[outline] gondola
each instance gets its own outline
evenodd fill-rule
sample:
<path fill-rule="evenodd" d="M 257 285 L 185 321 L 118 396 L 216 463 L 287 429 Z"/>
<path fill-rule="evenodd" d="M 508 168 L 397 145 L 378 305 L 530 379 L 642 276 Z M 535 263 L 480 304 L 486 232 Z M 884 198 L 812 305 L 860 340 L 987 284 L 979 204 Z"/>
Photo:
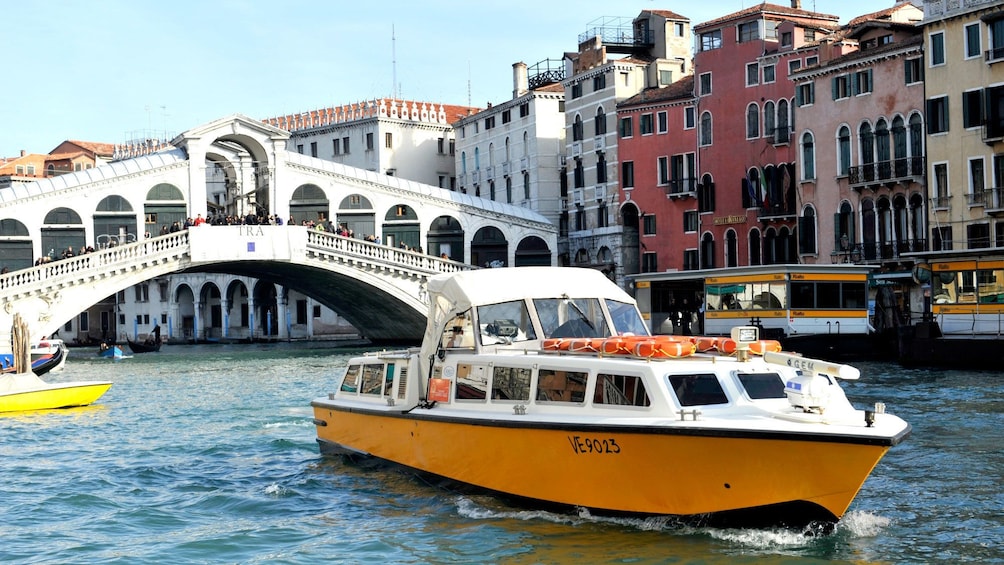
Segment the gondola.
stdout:
<path fill-rule="evenodd" d="M 127 339 L 128 346 L 134 354 L 156 352 L 160 350 L 162 343 L 161 341 L 160 326 L 156 325 L 153 331 L 153 335 L 143 342 L 139 342 Z"/>

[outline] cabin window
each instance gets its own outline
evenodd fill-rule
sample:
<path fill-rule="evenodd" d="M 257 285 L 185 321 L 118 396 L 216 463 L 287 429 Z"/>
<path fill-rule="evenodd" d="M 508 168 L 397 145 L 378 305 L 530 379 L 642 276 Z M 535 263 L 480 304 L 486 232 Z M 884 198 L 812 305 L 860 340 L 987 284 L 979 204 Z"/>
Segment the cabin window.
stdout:
<path fill-rule="evenodd" d="M 644 321 L 640 316 L 636 307 L 632 304 L 606 299 L 605 302 L 613 322 L 615 331 L 617 335 L 647 335 L 648 331 Z"/>
<path fill-rule="evenodd" d="M 785 382 L 778 373 L 738 373 L 738 378 L 750 399 L 754 400 L 778 398 L 786 398 L 785 389 Z"/>
<path fill-rule="evenodd" d="M 362 366 L 362 382 L 360 390 L 360 394 L 373 395 L 380 395 L 382 391 L 385 371 L 384 370 L 384 365 L 382 364 L 367 364 Z"/>
<path fill-rule="evenodd" d="M 469 364 L 458 364 L 456 372 L 455 391 L 454 398 L 458 400 L 478 400 L 482 401 L 487 398 L 488 380 L 486 367 L 482 366 L 473 366 Z"/>
<path fill-rule="evenodd" d="M 539 317 L 545 338 L 570 337 L 609 337 L 609 333 L 598 299 L 572 298 L 563 297 L 551 299 L 535 299 L 534 304 Z"/>
<path fill-rule="evenodd" d="M 639 406 L 646 407 L 651 405 L 650 400 L 641 378 L 636 376 L 605 374 L 598 374 L 593 397 L 593 404 L 600 405 Z"/>
<path fill-rule="evenodd" d="M 481 306 L 477 308 L 482 345 L 517 342 L 537 339 L 525 303 L 520 300 L 496 304 Z"/>
<path fill-rule="evenodd" d="M 670 385 L 677 397 L 681 406 L 690 406 L 728 404 L 728 400 L 715 374 L 689 374 L 685 375 L 669 375 Z"/>
<path fill-rule="evenodd" d="M 538 378 L 535 398 L 539 402 L 559 402 L 584 404 L 587 378 L 589 373 L 541 368 L 538 373 Z"/>
<path fill-rule="evenodd" d="M 532 370 L 528 368 L 506 367 L 495 367 L 493 372 L 492 385 L 492 399 L 497 400 L 520 401 L 529 401 L 529 397 L 531 374 Z"/>
<path fill-rule="evenodd" d="M 441 346 L 445 348 L 464 348 L 468 349 L 473 348 L 475 344 L 474 339 L 473 326 L 471 320 L 471 313 L 469 310 L 456 316 L 445 325 L 443 334 L 441 340 Z"/>
<path fill-rule="evenodd" d="M 387 366 L 385 375 L 383 393 L 384 396 L 392 396 L 393 387 L 394 373 L 395 366 L 393 363 L 389 363 Z"/>
<path fill-rule="evenodd" d="M 358 392 L 358 382 L 360 371 L 360 365 L 350 365 L 346 371 L 341 384 L 340 390 L 341 392 L 356 393 Z"/>

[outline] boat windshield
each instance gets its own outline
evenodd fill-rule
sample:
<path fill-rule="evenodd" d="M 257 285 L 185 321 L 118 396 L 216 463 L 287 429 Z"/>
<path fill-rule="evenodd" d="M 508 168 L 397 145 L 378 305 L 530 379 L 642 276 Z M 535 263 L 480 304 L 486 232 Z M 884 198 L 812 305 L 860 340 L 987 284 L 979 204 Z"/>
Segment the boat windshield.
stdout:
<path fill-rule="evenodd" d="M 534 299 L 534 305 L 541 323 L 545 338 L 568 337 L 609 337 L 610 333 L 607 325 L 598 299 L 594 298 L 570 298 L 566 296 L 561 298 L 547 299 Z"/>
<path fill-rule="evenodd" d="M 605 302 L 613 322 L 617 335 L 647 335 L 649 334 L 646 324 L 633 304 L 626 303 L 606 298 Z"/>
<path fill-rule="evenodd" d="M 520 300 L 501 303 L 478 306 L 477 313 L 482 345 L 490 345 L 504 343 L 509 343 L 536 339 L 525 302 Z"/>

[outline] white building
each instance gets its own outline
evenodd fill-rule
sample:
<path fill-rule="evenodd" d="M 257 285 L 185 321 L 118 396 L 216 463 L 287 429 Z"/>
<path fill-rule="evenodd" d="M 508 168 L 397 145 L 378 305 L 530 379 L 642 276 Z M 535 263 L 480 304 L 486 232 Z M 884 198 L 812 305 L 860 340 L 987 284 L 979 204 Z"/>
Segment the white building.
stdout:
<path fill-rule="evenodd" d="M 689 19 L 666 10 L 645 10 L 632 20 L 624 18 L 602 18 L 578 38 L 578 52 L 565 55 L 565 131 L 569 196 L 562 227 L 567 226 L 567 240 L 559 242 L 559 253 L 567 258 L 565 264 L 599 269 L 620 284 L 624 275 L 640 272 L 636 254 L 638 233 L 637 217 L 624 218 L 620 216 L 617 104 L 648 87 L 668 85 L 690 72 L 692 43 Z"/>
<path fill-rule="evenodd" d="M 349 166 L 449 189 L 455 189 L 456 179 L 454 160 L 454 131 L 452 123 L 480 110 L 464 106 L 383 98 L 342 106 L 268 119 L 263 121 L 292 133 L 289 150 Z"/>
<path fill-rule="evenodd" d="M 562 210 L 562 186 L 564 171 L 564 90 L 560 83 L 563 70 L 558 62 L 548 60 L 537 64 L 530 69 L 522 62 L 513 65 L 513 98 L 457 121 L 454 125 L 457 137 L 456 165 L 459 189 L 467 193 L 492 200 L 526 207 L 540 213 L 558 226 Z"/>

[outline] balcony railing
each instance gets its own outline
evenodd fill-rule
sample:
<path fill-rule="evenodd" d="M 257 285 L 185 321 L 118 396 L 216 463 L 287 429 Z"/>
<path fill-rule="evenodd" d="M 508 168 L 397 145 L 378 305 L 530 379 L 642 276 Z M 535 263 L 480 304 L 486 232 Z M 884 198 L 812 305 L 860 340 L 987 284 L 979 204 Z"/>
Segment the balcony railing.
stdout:
<path fill-rule="evenodd" d="M 937 210 L 942 209 L 946 210 L 950 209 L 951 200 L 951 196 L 933 196 L 931 200 L 933 208 Z"/>
<path fill-rule="evenodd" d="M 986 213 L 991 214 L 995 214 L 1004 213 L 1004 188 L 991 188 L 983 191 L 983 203 Z"/>
<path fill-rule="evenodd" d="M 666 194 L 671 197 L 696 197 L 697 178 L 682 178 L 680 179 L 671 179 L 666 186 Z"/>
<path fill-rule="evenodd" d="M 925 172 L 925 157 L 920 156 L 881 161 L 848 168 L 848 180 L 850 187 L 859 190 L 867 186 L 880 184 L 893 183 L 919 182 Z"/>
<path fill-rule="evenodd" d="M 902 254 L 928 251 L 928 243 L 926 239 L 906 239 L 902 240 L 889 242 L 868 242 L 856 244 L 853 249 L 855 258 L 860 257 L 861 261 L 865 262 L 869 262 L 898 259 Z"/>
<path fill-rule="evenodd" d="M 774 131 L 768 131 L 768 136 L 771 136 L 773 145 L 785 145 L 790 143 L 791 133 L 791 127 L 783 126 L 772 129 Z"/>
<path fill-rule="evenodd" d="M 1004 60 L 1004 47 L 996 47 L 985 51 L 985 61 L 988 63 L 992 63 Z"/>

